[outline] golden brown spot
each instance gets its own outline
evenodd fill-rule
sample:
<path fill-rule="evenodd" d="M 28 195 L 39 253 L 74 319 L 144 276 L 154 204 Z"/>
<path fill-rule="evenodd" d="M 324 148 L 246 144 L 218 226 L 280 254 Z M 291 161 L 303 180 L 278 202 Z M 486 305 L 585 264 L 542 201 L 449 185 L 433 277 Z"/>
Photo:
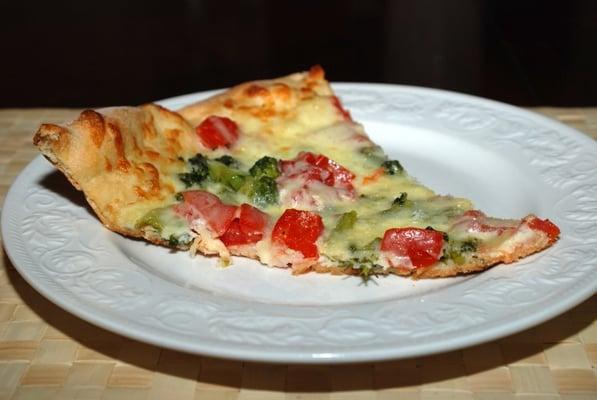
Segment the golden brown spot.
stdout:
<path fill-rule="evenodd" d="M 315 65 L 310 68 L 308 75 L 308 78 L 312 80 L 322 80 L 324 79 L 325 73 L 323 69 L 320 65 Z"/>
<path fill-rule="evenodd" d="M 154 123 L 149 123 L 145 122 L 144 124 L 143 122 L 143 129 L 142 127 L 144 138 L 147 140 L 157 137 L 157 133 L 153 124 Z"/>
<path fill-rule="evenodd" d="M 51 142 L 52 147 L 56 152 L 60 152 L 68 146 L 70 141 L 69 138 L 69 131 L 66 129 L 57 125 L 51 124 L 42 124 L 34 137 L 33 142 L 36 146 L 39 146 L 46 141 Z"/>
<path fill-rule="evenodd" d="M 160 191 L 160 177 L 159 172 L 155 166 L 150 163 L 142 163 L 135 167 L 135 172 L 142 185 L 134 187 L 137 196 L 146 199 L 153 197 L 159 197 Z"/>
<path fill-rule="evenodd" d="M 264 97 L 269 95 L 270 94 L 268 89 L 260 85 L 255 84 L 251 84 L 245 90 L 245 94 L 251 97 L 264 96 Z"/>
<path fill-rule="evenodd" d="M 113 141 L 116 154 L 116 168 L 123 172 L 127 172 L 130 167 L 130 162 L 126 159 L 123 138 L 119 128 L 117 125 L 110 122 L 107 123 L 108 131 Z"/>
<path fill-rule="evenodd" d="M 182 146 L 181 146 L 177 136 L 178 136 L 178 131 L 174 131 L 173 130 L 172 135 L 168 135 L 171 137 L 167 137 L 167 146 L 166 146 L 168 154 L 173 155 L 173 154 L 177 154 L 182 150 Z"/>
<path fill-rule="evenodd" d="M 150 150 L 146 150 L 145 153 L 150 159 L 155 160 L 159 158 L 161 154 L 155 151 Z"/>
<path fill-rule="evenodd" d="M 127 173 L 131 165 L 130 162 L 125 159 L 121 159 L 117 161 L 117 168 L 121 171 Z"/>
<path fill-rule="evenodd" d="M 279 98 L 282 101 L 286 101 L 290 99 L 292 95 L 292 91 L 290 87 L 287 85 L 283 83 L 276 83 L 273 87 L 273 91 L 275 96 Z"/>
<path fill-rule="evenodd" d="M 234 106 L 234 101 L 231 99 L 226 99 L 223 104 L 224 107 L 230 109 L 232 109 Z"/>
<path fill-rule="evenodd" d="M 309 87 L 301 87 L 300 90 L 301 96 L 299 97 L 303 100 L 311 98 L 314 96 L 314 91 Z"/>
<path fill-rule="evenodd" d="M 143 106 L 151 111 L 155 111 L 160 114 L 164 117 L 169 119 L 174 120 L 179 124 L 187 124 L 183 117 L 179 114 L 159 105 L 151 103 Z M 153 126 L 153 115 L 149 112 L 149 121 Z"/>
<path fill-rule="evenodd" d="M 105 128 L 105 121 L 102 115 L 92 110 L 84 110 L 79 117 L 79 121 L 81 124 L 84 132 L 89 132 L 92 141 L 97 148 L 99 148 L 103 142 L 106 131 Z"/>
<path fill-rule="evenodd" d="M 105 170 L 109 172 L 112 171 L 112 164 L 108 158 L 106 157 L 104 157 L 105 163 Z"/>
<path fill-rule="evenodd" d="M 172 139 L 178 139 L 182 132 L 180 130 L 176 129 L 169 129 L 165 131 L 165 136 Z"/>
<path fill-rule="evenodd" d="M 261 107 L 253 107 L 247 106 L 239 107 L 239 110 L 244 111 L 255 117 L 265 121 L 266 120 L 281 113 L 276 112 L 276 110 L 270 105 L 265 105 Z"/>
<path fill-rule="evenodd" d="M 142 153 L 143 153 L 141 149 L 138 145 L 138 144 L 137 140 L 135 136 L 131 135 L 133 143 L 133 147 L 136 154 L 138 155 L 142 155 Z"/>
<path fill-rule="evenodd" d="M 118 158 L 125 159 L 124 146 L 122 135 L 118 126 L 112 123 L 108 123 L 108 130 L 111 136 L 114 143 L 114 147 Z"/>

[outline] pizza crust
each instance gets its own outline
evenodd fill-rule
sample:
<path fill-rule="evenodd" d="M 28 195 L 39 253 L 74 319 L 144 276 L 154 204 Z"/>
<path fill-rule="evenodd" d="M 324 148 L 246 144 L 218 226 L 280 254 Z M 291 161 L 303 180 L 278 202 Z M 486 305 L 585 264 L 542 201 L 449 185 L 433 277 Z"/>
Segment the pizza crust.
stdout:
<path fill-rule="evenodd" d="M 328 83 L 324 78 L 324 70 L 319 66 L 314 66 L 310 71 L 292 74 L 281 78 L 248 82 L 233 87 L 220 94 L 182 108 L 176 111 L 194 126 L 198 124 L 210 115 L 227 116 L 234 112 L 236 119 L 240 118 L 248 120 L 247 124 L 258 124 L 279 117 L 284 117 L 296 107 L 299 101 L 316 96 L 332 96 L 333 93 Z"/>
<path fill-rule="evenodd" d="M 128 236 L 144 237 L 153 242 L 160 242 L 154 236 L 135 227 L 135 222 L 148 211 L 172 200 L 173 195 L 182 188 L 181 183 L 172 177 L 172 172 L 184 169 L 186 164 L 178 157 L 190 157 L 203 149 L 195 138 L 192 127 L 179 115 L 156 105 L 147 105 L 139 107 L 122 107 L 99 110 L 84 110 L 76 120 L 64 125 L 42 124 L 32 140 L 50 162 L 63 172 L 76 189 L 83 191 L 87 200 L 105 226 L 114 231 Z"/>

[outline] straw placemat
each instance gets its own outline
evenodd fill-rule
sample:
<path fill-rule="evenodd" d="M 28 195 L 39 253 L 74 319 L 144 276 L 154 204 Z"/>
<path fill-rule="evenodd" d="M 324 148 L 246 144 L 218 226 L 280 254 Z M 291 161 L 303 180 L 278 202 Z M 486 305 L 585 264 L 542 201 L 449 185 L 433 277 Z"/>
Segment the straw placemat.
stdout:
<path fill-rule="evenodd" d="M 597 296 L 549 322 L 515 335 L 472 348 L 427 357 L 378 363 L 332 366 L 275 365 L 222 360 L 179 353 L 134 341 L 93 326 L 69 314 L 46 300 L 26 284 L 3 253 L 0 271 L 0 399 L 256 399 L 458 399 L 597 400 Z M 0 196 L 2 200 L 13 179 L 37 153 L 31 144 L 31 136 L 41 122 L 58 122 L 76 115 L 76 110 L 15 110 L 0 110 Z M 571 109 L 541 108 L 535 110 L 576 128 L 597 139 L 597 109 Z"/>

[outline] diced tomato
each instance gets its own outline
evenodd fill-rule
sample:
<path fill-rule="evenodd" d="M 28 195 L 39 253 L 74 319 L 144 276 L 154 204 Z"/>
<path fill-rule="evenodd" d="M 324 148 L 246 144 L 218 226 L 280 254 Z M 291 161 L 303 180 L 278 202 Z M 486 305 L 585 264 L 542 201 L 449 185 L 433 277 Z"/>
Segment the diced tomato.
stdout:
<path fill-rule="evenodd" d="M 468 210 L 462 215 L 474 218 L 482 218 L 486 216 L 484 213 L 479 210 Z"/>
<path fill-rule="evenodd" d="M 260 234 L 262 235 L 268 220 L 268 215 L 256 208 L 250 205 L 245 203 L 240 206 L 240 214 L 239 218 L 242 231 L 246 233 L 251 235 Z"/>
<path fill-rule="evenodd" d="M 239 129 L 236 123 L 229 118 L 217 116 L 210 116 L 196 127 L 196 131 L 203 144 L 210 149 L 214 149 L 218 147 L 230 147 L 238 140 L 239 134 Z"/>
<path fill-rule="evenodd" d="M 410 258 L 411 262 L 414 267 L 426 267 L 431 265 L 438 261 L 441 255 L 444 240 L 442 233 L 434 230 L 409 227 L 407 228 L 394 228 L 386 231 L 382 240 L 381 246 L 381 250 L 392 253 L 398 256 L 406 256 Z"/>
<path fill-rule="evenodd" d="M 501 235 L 508 230 L 512 230 L 516 227 L 512 226 L 503 226 L 488 224 L 489 218 L 482 211 L 478 210 L 468 210 L 462 215 L 466 218 L 458 224 L 465 227 L 470 232 L 490 233 L 491 232 Z"/>
<path fill-rule="evenodd" d="M 332 102 L 334 106 L 340 113 L 343 116 L 344 120 L 351 121 L 352 121 L 352 118 L 350 114 L 342 105 L 338 97 L 336 96 L 332 96 Z"/>
<path fill-rule="evenodd" d="M 218 237 L 225 233 L 235 217 L 237 207 L 225 204 L 216 196 L 207 192 L 199 190 L 187 191 L 183 193 L 183 204 L 176 209 L 178 212 L 189 220 L 195 219 L 199 217 L 203 218 L 216 237 Z"/>
<path fill-rule="evenodd" d="M 275 225 L 272 232 L 272 241 L 282 244 L 291 249 L 301 252 L 305 258 L 317 258 L 319 254 L 316 241 L 322 232 L 324 227 L 321 217 L 315 213 L 307 211 L 292 209 L 287 209 L 278 220 Z"/>
<path fill-rule="evenodd" d="M 267 215 L 251 205 L 246 204 L 242 204 L 239 209 L 239 217 L 234 219 L 225 233 L 221 236 L 220 240 L 227 246 L 255 243 L 262 239 L 264 230 L 267 223 Z"/>
<path fill-rule="evenodd" d="M 301 175 L 305 175 L 309 180 L 317 180 L 324 183 L 329 186 L 335 186 L 348 188 L 352 189 L 352 181 L 355 176 L 353 173 L 339 164 L 323 155 L 317 155 L 310 152 L 302 152 L 293 160 L 288 160 L 280 161 L 282 172 L 290 178 Z"/>
<path fill-rule="evenodd" d="M 263 237 L 263 233 L 257 234 L 249 234 L 245 233 L 242 229 L 241 223 L 239 219 L 234 219 L 224 234 L 219 238 L 226 246 L 239 245 L 249 244 L 258 242 Z"/>
<path fill-rule="evenodd" d="M 551 242 L 555 241 L 560 234 L 560 229 L 553 223 L 548 219 L 543 220 L 539 218 L 535 217 L 527 220 L 526 221 L 529 227 L 534 230 L 543 232 L 547 234 Z"/>

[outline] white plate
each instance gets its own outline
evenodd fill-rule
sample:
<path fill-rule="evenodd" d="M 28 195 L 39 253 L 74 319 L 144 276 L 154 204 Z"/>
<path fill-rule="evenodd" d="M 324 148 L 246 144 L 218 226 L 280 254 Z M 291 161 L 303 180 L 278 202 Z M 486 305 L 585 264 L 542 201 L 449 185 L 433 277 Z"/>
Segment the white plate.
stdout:
<path fill-rule="evenodd" d="M 197 258 L 126 238 L 104 229 L 85 205 L 83 198 L 40 156 L 18 176 L 6 198 L 2 221 L 2 233 L 8 254 L 23 277 L 44 296 L 75 315 L 110 330 L 143 341 L 188 352 L 239 359 L 284 362 L 349 362 L 417 356 L 465 347 L 520 331 L 565 311 L 595 293 L 597 285 L 597 144 L 586 136 L 546 118 L 510 106 L 465 95 L 412 87 L 364 84 L 336 84 L 335 88 L 357 121 L 362 121 L 372 138 L 403 163 L 409 172 L 437 191 L 471 198 L 480 208 L 496 216 L 521 217 L 531 212 L 552 220 L 562 228 L 562 237 L 554 247 L 511 266 L 499 266 L 483 273 L 457 278 L 417 281 L 391 276 L 363 286 L 358 278 L 311 274 L 295 277 L 285 270 L 265 268 L 253 261 L 237 259 L 229 269 L 218 268 L 213 259 Z M 173 109 L 208 95 L 199 93 L 160 102 Z"/>

